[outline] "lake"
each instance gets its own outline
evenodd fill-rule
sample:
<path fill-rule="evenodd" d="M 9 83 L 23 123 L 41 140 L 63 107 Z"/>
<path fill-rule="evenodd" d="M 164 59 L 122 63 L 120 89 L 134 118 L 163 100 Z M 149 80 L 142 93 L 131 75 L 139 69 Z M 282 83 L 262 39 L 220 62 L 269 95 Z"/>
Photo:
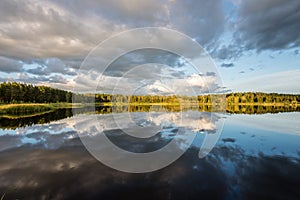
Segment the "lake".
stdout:
<path fill-rule="evenodd" d="M 0 129 L 0 198 L 3 194 L 5 199 L 300 199 L 300 112 L 287 112 L 254 114 L 232 114 L 224 112 L 202 112 L 196 109 L 186 109 L 181 112 L 153 108 L 115 111 L 108 107 L 102 107 L 95 110 L 85 109 L 62 109 L 36 116 L 20 118 L 1 118 Z M 116 170 L 97 160 L 93 155 L 93 150 L 85 148 L 84 137 L 97 141 L 101 147 L 101 141 L 96 140 L 102 133 L 113 143 L 128 152 L 143 153 L 155 151 L 169 144 L 174 140 L 173 145 L 185 151 L 179 158 L 169 165 L 161 169 L 146 173 L 128 173 Z M 107 152 L 104 156 L 112 162 L 122 163 L 113 153 Z M 149 135 L 136 137 L 140 133 L 147 128 L 155 131 Z M 150 163 L 142 163 L 146 166 L 152 166 L 158 161 L 153 159 Z M 204 153 L 209 153 L 201 157 L 199 152 L 205 147 Z M 209 147 L 213 147 L 210 152 Z"/>

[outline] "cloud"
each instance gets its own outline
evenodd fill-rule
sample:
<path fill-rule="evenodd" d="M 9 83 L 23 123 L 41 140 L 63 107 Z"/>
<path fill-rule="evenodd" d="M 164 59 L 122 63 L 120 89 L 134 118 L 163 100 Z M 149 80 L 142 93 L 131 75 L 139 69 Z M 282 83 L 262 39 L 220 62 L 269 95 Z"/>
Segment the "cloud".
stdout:
<path fill-rule="evenodd" d="M 206 76 L 216 76 L 216 73 L 214 72 L 206 72 Z"/>
<path fill-rule="evenodd" d="M 185 64 L 180 63 L 180 57 L 173 53 L 163 50 L 158 49 L 154 49 L 148 48 L 150 49 L 142 49 L 129 52 L 121 56 L 111 63 L 105 70 L 104 75 L 120 77 L 124 75 L 127 71 L 133 70 L 137 67 L 144 65 L 143 70 L 144 71 L 140 70 L 141 73 L 133 75 L 143 78 L 147 78 L 148 75 L 153 76 L 159 76 L 163 75 L 162 69 L 162 65 L 171 66 L 167 69 L 171 70 L 171 68 L 177 68 L 184 67 Z M 95 65 L 99 65 L 100 61 L 96 60 Z M 161 64 L 160 67 L 156 66 L 154 63 Z M 153 66 L 151 64 L 146 67 L 147 63 L 153 63 Z M 177 71 L 173 70 L 173 75 L 175 75 Z M 179 76 L 185 74 L 176 74 Z M 166 66 L 165 69 L 166 71 Z"/>
<path fill-rule="evenodd" d="M 56 74 L 48 75 L 34 75 L 24 72 L 18 72 L 20 73 L 15 73 L 13 77 L 8 76 L 6 77 L 0 77 L 0 82 L 8 81 L 12 81 L 28 83 L 36 85 L 44 85 L 56 88 L 67 90 L 72 90 L 74 85 L 73 81 L 68 79 L 61 75 Z"/>
<path fill-rule="evenodd" d="M 74 83 L 70 77 L 75 77 L 80 66 L 86 56 L 96 45 L 113 35 L 134 28 L 153 26 L 165 27 L 181 31 L 200 43 L 213 57 L 223 63 L 220 67 L 234 67 L 235 60 L 247 55 L 247 51 L 280 50 L 292 48 L 294 54 L 298 55 L 300 29 L 299 24 L 300 19 L 299 8 L 300 4 L 298 0 L 290 0 L 287 4 L 286 0 L 266 0 L 262 2 L 258 0 L 230 0 L 230 14 L 226 2 L 219 0 L 198 0 L 177 1 L 165 0 L 142 1 L 134 0 L 130 2 L 123 0 L 82 1 L 72 0 L 67 2 L 55 0 L 49 1 L 39 1 L 31 0 L 24 2 L 13 0 L 2 0 L 0 4 L 0 71 L 5 72 L 6 78 L 1 77 L 1 80 L 15 77 L 10 72 L 27 74 L 29 81 L 32 76 L 32 82 L 54 84 L 52 80 L 58 80 L 60 85 L 67 80 L 67 89 Z M 161 52 L 144 51 L 144 53 L 136 52 L 126 55 L 121 59 L 116 60 L 103 74 L 115 81 L 115 77 L 122 77 L 124 73 L 136 66 L 149 62 L 172 65 L 175 69 L 162 69 L 156 68 L 148 69 L 138 75 L 142 78 L 151 80 L 149 84 L 155 83 L 156 79 L 151 77 L 165 75 L 165 77 L 182 79 L 192 74 L 183 62 L 177 56 Z M 111 49 L 107 48 L 106 54 L 91 61 L 91 64 L 104 68 L 101 64 L 108 61 L 101 60 L 112 55 Z M 120 41 L 120 47 L 125 43 L 132 44 L 140 42 L 135 36 L 125 41 Z M 191 53 L 191 47 L 182 45 L 184 51 Z M 178 41 L 168 45 L 178 45 Z M 204 71 L 205 76 L 211 76 Z M 47 81 L 51 77 L 55 78 Z M 89 82 L 93 80 L 85 80 Z"/>
<path fill-rule="evenodd" d="M 241 2 L 239 10 L 238 19 L 236 24 L 235 41 L 242 46 L 246 50 L 254 50 L 258 51 L 267 50 L 279 50 L 289 48 L 298 47 L 300 44 L 300 23 L 298 23 L 300 20 L 300 1 L 296 0 L 266 0 L 262 1 L 258 0 L 246 0 Z"/>
<path fill-rule="evenodd" d="M 221 47 L 217 47 L 212 50 L 211 51 L 210 53 L 213 58 L 218 58 L 216 59 L 223 60 L 236 59 L 242 56 L 243 55 L 243 51 L 242 47 L 236 44 L 230 44 L 228 45 L 222 45 Z"/>
<path fill-rule="evenodd" d="M 9 73 L 14 72 L 20 72 L 22 70 L 22 66 L 23 66 L 22 62 L 14 59 L 10 59 L 10 58 L 0 56 L 0 71 Z"/>
<path fill-rule="evenodd" d="M 183 32 L 193 38 L 196 38 L 201 45 L 205 46 L 211 42 L 215 42 L 219 36 L 224 32 L 225 17 L 224 12 L 222 8 L 222 1 L 216 0 L 212 0 L 208 1 L 204 0 L 195 1 L 191 0 L 187 0 L 185 1 L 174 1 L 171 3 L 169 8 L 170 12 L 169 16 L 171 23 L 171 27 Z"/>
<path fill-rule="evenodd" d="M 29 76 L 28 74 L 24 73 L 19 73 L 18 78 L 16 78 L 16 81 L 26 82 L 35 83 L 43 83 L 47 85 L 47 83 L 61 83 L 66 84 L 67 82 L 67 81 L 64 77 L 59 75 L 43 76 Z"/>
<path fill-rule="evenodd" d="M 70 6 L 69 2 L 56 1 L 54 2 L 70 12 L 75 13 L 80 13 L 81 16 L 85 17 L 89 17 L 93 16 L 99 18 L 103 18 L 116 24 L 125 24 L 130 27 L 143 26 L 162 26 L 166 25 L 168 21 L 168 17 L 169 13 L 168 6 L 169 1 L 163 0 L 142 1 L 136 0 L 132 0 L 129 2 L 125 0 L 105 0 L 99 1 L 95 0 L 91 0 L 87 2 L 73 1 L 73 6 Z"/>
<path fill-rule="evenodd" d="M 38 66 L 38 67 L 26 70 L 25 71 L 32 74 L 39 75 L 49 75 L 49 72 L 46 71 L 48 70 L 44 67 Z"/>
<path fill-rule="evenodd" d="M 0 55 L 9 56 L 25 60 L 36 58 L 43 58 L 56 57 L 60 59 L 67 59 L 71 57 L 78 57 L 82 59 L 95 45 L 114 34 L 132 28 L 150 26 L 167 26 L 184 32 L 192 37 L 197 37 L 203 45 L 213 40 L 221 34 L 224 20 L 221 2 L 216 0 L 210 1 L 188 1 L 184 3 L 179 1 L 171 2 L 166 0 L 146 1 L 137 1 L 129 3 L 126 1 L 91 1 L 87 2 L 73 1 L 74 3 L 58 1 L 34 1 L 24 2 L 3 0 L 0 6 L 0 19 L 1 23 L 0 28 L 1 37 L 0 42 Z M 211 14 L 213 10 L 214 15 Z"/>
<path fill-rule="evenodd" d="M 159 26 L 170 28 L 180 31 L 195 39 L 204 46 L 208 45 L 217 41 L 223 31 L 224 27 L 225 18 L 221 1 L 217 0 L 208 1 L 204 0 L 196 1 L 173 1 L 165 0 L 143 1 L 134 0 L 129 3 L 125 0 L 79 1 L 64 2 L 55 0 L 51 1 L 40 1 L 30 0 L 27 2 L 21 2 L 13 0 L 2 0 L 0 4 L 0 55 L 5 59 L 11 59 L 7 65 L 0 64 L 0 70 L 6 72 L 20 72 L 29 74 L 29 77 L 35 77 L 32 82 L 40 80 L 44 81 L 48 78 L 56 75 L 61 76 L 76 76 L 76 71 L 74 70 L 79 68 L 82 62 L 91 49 L 101 42 L 113 35 L 132 28 Z M 121 62 L 116 62 L 107 70 L 105 75 L 120 77 L 129 68 L 142 62 L 149 61 L 181 67 L 178 58 L 161 52 L 159 56 L 148 52 L 139 57 L 137 54 L 129 56 Z M 184 71 L 173 71 L 167 75 L 174 76 L 184 76 Z M 23 69 L 21 64 L 31 65 L 31 67 Z M 136 38 L 132 38 L 132 42 L 137 42 Z M 98 66 L 101 62 L 95 61 Z M 143 74 L 145 77 L 148 73 Z M 107 54 L 111 53 L 107 50 Z M 124 41 L 128 43 L 131 41 Z"/>
<path fill-rule="evenodd" d="M 215 92 L 221 92 L 227 89 L 218 85 L 216 73 L 215 72 L 211 72 L 204 74 L 197 74 L 185 75 L 184 77 L 178 76 L 172 76 L 172 71 L 170 68 L 163 65 L 157 65 L 160 69 L 160 71 L 164 71 L 163 76 L 153 70 L 153 64 L 148 64 L 148 67 L 145 65 L 128 73 L 121 77 L 101 75 L 96 72 L 81 73 L 74 81 L 74 86 L 77 92 L 92 92 L 96 90 L 99 93 L 108 93 L 132 95 L 144 95 L 148 94 L 153 95 L 197 95 L 202 93 Z M 150 69 L 148 71 L 144 69 Z"/>
<path fill-rule="evenodd" d="M 234 64 L 232 63 L 223 63 L 222 62 L 221 67 L 227 68 L 234 67 Z"/>
<path fill-rule="evenodd" d="M 223 60 L 238 59 L 244 55 L 248 51 L 255 50 L 253 51 L 260 52 L 266 50 L 276 51 L 277 50 L 289 49 L 299 47 L 300 43 L 300 24 L 297 22 L 300 21 L 300 2 L 297 0 L 291 0 L 287 2 L 286 0 L 264 0 L 263 2 L 259 0 L 248 0 L 240 1 L 230 0 L 233 4 L 233 9 L 231 14 L 229 14 L 226 25 L 225 35 L 225 43 L 220 42 L 220 46 L 215 45 L 208 49 L 212 57 L 218 59 Z"/>
<path fill-rule="evenodd" d="M 220 87 L 216 82 L 216 77 L 210 73 L 211 74 L 207 75 L 192 74 L 183 78 L 178 78 L 168 79 L 161 81 L 155 81 L 154 83 L 147 86 L 148 92 L 149 94 L 168 95 L 197 95 L 205 93 L 214 92 L 222 92 L 225 88 Z"/>

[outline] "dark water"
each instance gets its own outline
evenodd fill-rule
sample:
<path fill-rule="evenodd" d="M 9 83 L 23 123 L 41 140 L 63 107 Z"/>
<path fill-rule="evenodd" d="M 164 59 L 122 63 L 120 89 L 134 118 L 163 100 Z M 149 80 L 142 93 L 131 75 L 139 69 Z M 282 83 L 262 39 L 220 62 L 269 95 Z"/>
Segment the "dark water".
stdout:
<path fill-rule="evenodd" d="M 17 119 L 1 118 L 0 141 L 0 198 L 3 194 L 5 199 L 300 199 L 300 112 L 294 112 L 254 115 L 199 112 L 198 110 L 186 110 L 182 112 L 155 110 L 124 112 L 117 112 L 113 115 L 107 108 L 97 109 L 97 114 L 84 110 L 62 110 L 36 117 Z M 124 173 L 108 167 L 97 160 L 86 150 L 79 136 L 93 137 L 94 129 L 98 123 L 104 126 L 102 130 L 113 143 L 128 151 L 139 153 L 154 151 L 166 145 L 173 139 L 180 129 L 195 136 L 192 144 L 180 158 L 165 168 L 149 173 Z M 134 124 L 143 128 L 151 124 L 161 128 L 156 135 L 141 139 L 126 134 L 123 130 L 132 130 Z M 217 138 L 216 144 L 210 153 L 203 158 L 199 158 L 199 150 L 207 134 L 213 138 Z M 178 146 L 185 145 L 185 134 L 178 141 Z M 117 127 L 113 120 L 120 122 Z"/>

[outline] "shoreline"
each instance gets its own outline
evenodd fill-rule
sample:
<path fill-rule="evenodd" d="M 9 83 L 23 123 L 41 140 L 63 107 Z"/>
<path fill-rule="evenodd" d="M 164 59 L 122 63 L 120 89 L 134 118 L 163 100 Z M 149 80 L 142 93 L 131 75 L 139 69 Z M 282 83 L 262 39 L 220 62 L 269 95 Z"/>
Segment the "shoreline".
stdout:
<path fill-rule="evenodd" d="M 131 103 L 114 103 L 110 102 L 102 103 L 67 103 L 62 102 L 58 103 L 20 103 L 4 104 L 0 104 L 0 110 L 3 110 L 15 107 L 27 107 L 32 106 L 30 107 L 39 106 L 47 106 L 55 108 L 78 108 L 90 106 L 96 105 L 94 106 L 126 106 L 130 105 L 135 106 L 144 106 L 155 105 L 160 106 L 158 105 L 167 106 L 178 106 L 182 105 L 187 106 L 207 105 L 238 106 L 296 106 L 300 106 L 300 103 L 295 104 L 291 103 L 238 103 L 214 103 L 216 104 L 208 103 L 185 102 L 179 103 L 139 103 L 135 102 Z"/>

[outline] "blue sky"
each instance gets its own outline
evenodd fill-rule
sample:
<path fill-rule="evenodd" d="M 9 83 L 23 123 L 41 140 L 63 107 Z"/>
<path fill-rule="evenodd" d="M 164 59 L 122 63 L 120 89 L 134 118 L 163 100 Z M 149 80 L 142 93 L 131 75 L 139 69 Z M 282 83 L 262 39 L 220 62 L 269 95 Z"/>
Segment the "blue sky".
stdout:
<path fill-rule="evenodd" d="M 164 27 L 182 32 L 200 44 L 214 60 L 219 74 L 223 81 L 223 91 L 254 91 L 292 93 L 300 93 L 300 22 L 300 0 L 192 0 L 182 1 L 176 0 L 128 1 L 122 0 L 80 1 L 76 0 L 66 1 L 41 1 L 31 0 L 25 1 L 3 0 L 0 4 L 0 81 L 14 81 L 48 85 L 54 87 L 70 90 L 79 83 L 75 81 L 81 78 L 80 83 L 87 83 L 91 75 L 83 77 L 79 74 L 78 69 L 86 56 L 99 43 L 112 36 L 134 28 L 151 27 Z M 125 64 L 129 65 L 128 60 L 140 58 L 144 56 L 136 54 L 127 57 L 125 61 L 119 62 L 120 66 L 115 67 L 116 71 L 108 73 L 99 91 L 109 92 L 112 82 L 120 81 L 120 68 L 126 68 Z M 188 69 L 174 67 L 170 70 L 156 67 L 155 75 L 165 73 L 173 74 L 177 82 L 181 84 L 181 74 L 185 74 L 185 79 L 197 86 L 202 86 L 194 83 L 200 79 L 193 74 L 187 73 Z M 176 65 L 176 58 L 172 59 L 170 55 L 155 55 L 165 61 L 164 64 Z M 210 85 L 213 78 L 212 73 L 200 75 Z M 148 88 L 154 88 L 158 81 L 149 76 L 149 83 Z M 133 81 L 127 77 L 128 85 L 124 83 L 124 87 L 132 87 Z M 131 77 L 142 75 L 140 71 L 135 74 L 131 74 Z M 138 81 L 145 83 L 140 77 Z M 170 58 L 165 60 L 164 56 Z"/>

